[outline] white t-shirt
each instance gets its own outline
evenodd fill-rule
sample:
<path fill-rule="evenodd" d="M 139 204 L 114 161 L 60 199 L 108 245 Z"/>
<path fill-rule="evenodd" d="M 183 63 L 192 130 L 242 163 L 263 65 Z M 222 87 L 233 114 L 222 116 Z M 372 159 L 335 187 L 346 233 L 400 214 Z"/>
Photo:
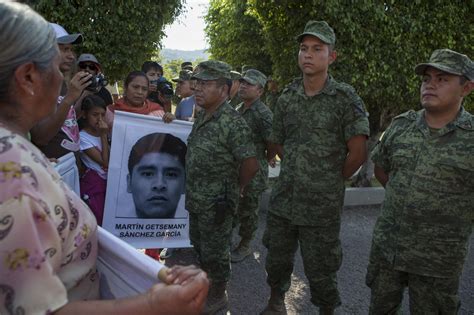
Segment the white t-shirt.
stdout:
<path fill-rule="evenodd" d="M 97 172 L 103 179 L 107 179 L 107 173 L 98 163 L 93 160 L 85 153 L 82 151 L 95 147 L 101 152 L 102 150 L 102 145 L 100 137 L 98 137 L 91 135 L 84 130 L 80 130 L 80 156 L 81 160 L 87 168 L 91 169 Z"/>

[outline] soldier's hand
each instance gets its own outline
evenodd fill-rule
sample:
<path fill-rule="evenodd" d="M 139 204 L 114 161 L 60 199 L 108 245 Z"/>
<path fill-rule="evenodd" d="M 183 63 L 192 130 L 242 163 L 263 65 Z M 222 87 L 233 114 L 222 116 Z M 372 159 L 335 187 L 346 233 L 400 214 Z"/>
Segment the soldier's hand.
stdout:
<path fill-rule="evenodd" d="M 269 160 L 268 161 L 269 166 L 273 168 L 275 168 L 276 164 L 276 159 L 275 157 Z"/>

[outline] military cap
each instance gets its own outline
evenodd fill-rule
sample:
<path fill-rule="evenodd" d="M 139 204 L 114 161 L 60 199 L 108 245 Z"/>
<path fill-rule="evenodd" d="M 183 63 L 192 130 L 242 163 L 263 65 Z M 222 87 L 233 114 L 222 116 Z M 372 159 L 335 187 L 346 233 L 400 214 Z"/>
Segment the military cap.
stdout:
<path fill-rule="evenodd" d="M 241 68 L 242 75 L 243 74 L 248 70 L 251 69 L 251 66 L 247 65 L 243 65 Z"/>
<path fill-rule="evenodd" d="M 418 64 L 415 68 L 415 73 L 419 75 L 423 75 L 427 67 L 432 67 L 445 72 L 456 75 L 464 76 L 471 81 L 474 81 L 474 62 L 467 56 L 463 54 L 453 51 L 449 49 L 436 49 L 432 54 L 430 58 L 428 63 L 424 63 Z"/>
<path fill-rule="evenodd" d="M 193 73 L 191 71 L 187 70 L 181 70 L 178 77 L 172 79 L 173 82 L 180 82 L 184 81 L 191 80 L 192 75 Z"/>
<path fill-rule="evenodd" d="M 250 84 L 253 85 L 259 85 L 262 87 L 264 87 L 267 81 L 267 77 L 261 72 L 255 69 L 248 69 L 240 80 L 241 81 L 245 81 Z"/>
<path fill-rule="evenodd" d="M 242 77 L 241 73 L 240 73 L 236 71 L 232 70 L 230 71 L 231 79 L 234 80 L 238 80 Z"/>
<path fill-rule="evenodd" d="M 306 25 L 303 33 L 302 33 L 296 37 L 297 41 L 301 42 L 304 36 L 309 35 L 314 36 L 318 38 L 325 43 L 329 45 L 334 45 L 336 41 L 336 36 L 334 30 L 329 26 L 327 22 L 323 21 L 309 21 Z"/>
<path fill-rule="evenodd" d="M 182 62 L 181 65 L 181 70 L 186 70 L 193 71 L 193 69 L 192 62 L 186 61 L 187 62 Z"/>
<path fill-rule="evenodd" d="M 230 75 L 231 67 L 226 63 L 221 61 L 213 60 L 210 60 L 199 63 L 197 67 L 198 71 L 193 74 L 191 79 L 208 80 L 215 80 L 223 78 L 227 79 L 231 79 L 231 73 Z"/>

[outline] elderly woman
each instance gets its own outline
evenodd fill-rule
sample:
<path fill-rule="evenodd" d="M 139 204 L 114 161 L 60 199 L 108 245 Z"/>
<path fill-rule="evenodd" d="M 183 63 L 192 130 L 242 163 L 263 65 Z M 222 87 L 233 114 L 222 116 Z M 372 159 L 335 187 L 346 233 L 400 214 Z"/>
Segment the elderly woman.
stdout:
<path fill-rule="evenodd" d="M 115 110 L 123 111 L 133 113 L 153 116 L 162 117 L 165 122 L 169 122 L 174 119 L 174 115 L 170 113 L 165 113 L 161 105 L 153 102 L 147 98 L 150 84 L 147 76 L 144 72 L 138 71 L 132 71 L 127 76 L 124 82 L 124 97 L 120 99 L 115 103 L 107 107 L 106 117 L 105 119 L 110 128 L 112 128 L 114 114 Z"/>
<path fill-rule="evenodd" d="M 92 212 L 63 182 L 46 157 L 27 139 L 29 131 L 38 121 L 53 113 L 63 78 L 59 69 L 59 56 L 54 31 L 44 19 L 27 6 L 19 3 L 0 1 L 0 99 L 0 286 L 1 314 L 188 314 L 199 314 L 207 294 L 208 283 L 205 273 L 193 267 L 174 267 L 167 275 L 167 285 L 162 283 L 154 286 L 145 294 L 121 300 L 98 301 L 98 275 L 96 270 L 97 246 L 97 224 Z"/>

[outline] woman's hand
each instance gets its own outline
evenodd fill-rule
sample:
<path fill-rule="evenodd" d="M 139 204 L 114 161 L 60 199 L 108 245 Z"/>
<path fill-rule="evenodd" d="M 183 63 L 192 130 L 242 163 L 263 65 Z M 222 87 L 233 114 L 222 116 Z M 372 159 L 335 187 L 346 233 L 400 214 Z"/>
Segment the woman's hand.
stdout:
<path fill-rule="evenodd" d="M 167 282 L 172 284 L 167 285 L 163 283 L 158 284 L 152 287 L 148 292 L 148 299 L 152 311 L 158 314 L 200 314 L 204 306 L 208 294 L 209 284 L 206 273 L 194 266 L 174 266 L 168 271 Z"/>
<path fill-rule="evenodd" d="M 165 123 L 169 123 L 176 119 L 175 115 L 169 112 L 166 112 L 163 116 L 162 118 Z"/>

